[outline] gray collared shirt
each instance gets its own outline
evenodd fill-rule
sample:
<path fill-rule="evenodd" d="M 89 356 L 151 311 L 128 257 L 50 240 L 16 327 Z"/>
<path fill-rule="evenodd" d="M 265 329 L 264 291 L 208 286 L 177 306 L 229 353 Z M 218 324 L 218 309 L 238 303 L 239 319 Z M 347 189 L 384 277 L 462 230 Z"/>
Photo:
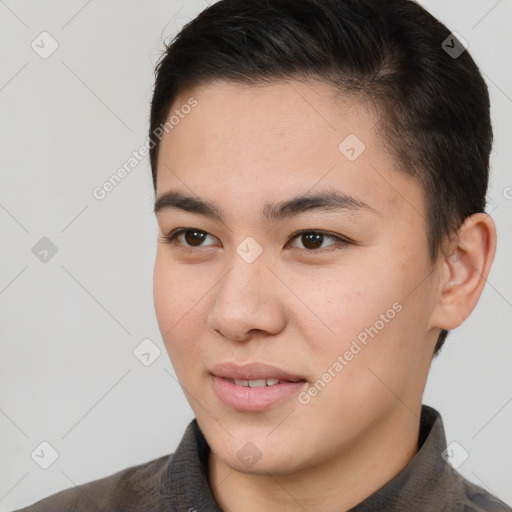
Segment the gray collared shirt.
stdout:
<path fill-rule="evenodd" d="M 207 463 L 210 449 L 195 419 L 188 426 L 176 452 L 137 466 L 128 468 L 106 477 L 56 493 L 18 512 L 203 512 L 222 512 L 215 500 L 207 480 Z M 447 447 L 441 415 L 431 407 L 423 405 L 420 425 L 419 450 L 411 461 L 397 476 L 353 508 L 351 512 L 393 512 L 397 511 L 446 512 L 512 512 L 510 507 L 483 489 L 465 479 L 443 459 L 442 453 Z"/>

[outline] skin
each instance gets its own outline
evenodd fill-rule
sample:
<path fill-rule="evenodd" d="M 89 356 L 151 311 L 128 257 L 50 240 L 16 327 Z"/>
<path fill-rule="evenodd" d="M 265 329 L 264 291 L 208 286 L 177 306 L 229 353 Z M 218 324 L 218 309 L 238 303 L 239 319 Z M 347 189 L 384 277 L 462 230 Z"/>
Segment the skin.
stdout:
<path fill-rule="evenodd" d="M 453 329 L 465 320 L 478 301 L 494 255 L 496 236 L 493 222 L 485 213 L 471 216 L 433 264 L 429 259 L 425 223 L 425 199 L 419 185 L 399 171 L 376 128 L 376 115 L 352 98 L 344 97 L 327 85 L 292 80 L 259 87 L 220 82 L 183 91 L 172 106 L 179 109 L 192 95 L 199 104 L 162 139 L 158 161 L 157 196 L 173 189 L 218 203 L 226 213 L 224 222 L 176 209 L 161 210 L 157 215 L 159 233 L 154 275 L 154 304 L 160 331 L 177 376 L 212 451 L 208 463 L 208 479 L 216 500 L 224 511 L 306 510 L 323 512 L 349 510 L 398 474 L 417 453 L 421 401 L 439 329 Z M 277 366 L 306 379 L 305 389 L 319 379 L 365 328 L 371 326 L 397 302 L 402 308 L 307 405 L 292 397 L 261 412 L 242 413 L 225 406 L 213 392 L 209 370 L 214 363 L 260 361 Z M 295 195 L 334 188 L 367 203 L 373 210 L 308 212 L 271 224 L 259 215 L 264 203 L 284 201 Z M 354 243 L 340 244 L 327 237 L 305 255 L 299 250 L 313 247 L 294 232 L 310 229 L 350 238 Z M 162 236 L 180 227 L 194 228 L 210 234 L 196 247 L 191 237 L 180 236 L 176 246 L 165 242 Z M 355 161 L 349 161 L 337 147 L 350 134 L 355 134 L 367 147 Z M 253 263 L 247 263 L 235 250 L 248 235 L 254 238 L 264 251 Z M 248 441 L 254 444 L 262 456 L 251 468 L 236 456 Z"/>

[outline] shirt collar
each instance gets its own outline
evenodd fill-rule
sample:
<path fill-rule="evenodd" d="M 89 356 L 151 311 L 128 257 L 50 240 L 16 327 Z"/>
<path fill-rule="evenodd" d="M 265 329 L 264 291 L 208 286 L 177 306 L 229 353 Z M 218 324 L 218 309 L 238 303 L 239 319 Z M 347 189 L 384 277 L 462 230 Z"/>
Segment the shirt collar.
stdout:
<path fill-rule="evenodd" d="M 451 509 L 452 468 L 442 459 L 442 453 L 446 447 L 446 441 L 442 419 L 439 413 L 429 406 L 423 405 L 421 412 L 419 442 L 420 449 L 406 467 L 390 481 L 352 509 L 353 512 L 391 512 L 407 510 L 421 510 L 425 512 Z M 207 467 L 210 448 L 195 418 L 187 427 L 184 435 L 176 451 L 172 454 L 166 478 L 166 487 L 178 511 L 200 510 L 202 512 L 222 512 L 215 500 L 207 479 Z"/>
<path fill-rule="evenodd" d="M 440 414 L 432 408 L 423 404 L 421 412 L 419 442 L 420 448 L 408 465 L 395 477 L 351 510 L 353 512 L 360 512 L 418 510 L 424 512 L 448 510 L 453 510 L 452 500 L 453 478 L 452 468 L 443 460 L 442 453 L 446 448 L 446 441 L 443 423 Z"/>

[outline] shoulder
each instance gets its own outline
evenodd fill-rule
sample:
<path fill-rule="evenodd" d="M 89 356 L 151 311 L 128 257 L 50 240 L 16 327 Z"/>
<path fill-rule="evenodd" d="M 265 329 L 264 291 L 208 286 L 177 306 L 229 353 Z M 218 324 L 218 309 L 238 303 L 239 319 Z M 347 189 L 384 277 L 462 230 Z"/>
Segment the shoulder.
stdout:
<path fill-rule="evenodd" d="M 423 499 L 429 500 L 444 512 L 512 512 L 512 508 L 482 487 L 464 477 L 449 461 L 450 455 L 446 459 L 447 445 L 443 422 L 440 413 L 436 410 L 426 405 L 422 405 L 422 412 L 420 424 L 420 449 L 410 465 L 416 464 L 415 471 L 415 484 L 418 489 L 428 490 Z"/>
<path fill-rule="evenodd" d="M 174 454 L 169 454 L 139 465 L 129 467 L 103 478 L 63 490 L 15 512 L 66 512 L 95 512 L 102 510 L 113 512 L 157 511 L 163 509 L 163 502 L 172 512 L 171 504 L 165 502 L 166 497 L 165 490 L 168 474 L 167 469 Z"/>
<path fill-rule="evenodd" d="M 458 506 L 457 511 L 464 512 L 512 512 L 512 508 L 492 494 L 483 488 L 466 479 L 458 471 L 453 470 L 454 475 L 454 479 L 456 483 L 457 497 L 456 501 Z"/>

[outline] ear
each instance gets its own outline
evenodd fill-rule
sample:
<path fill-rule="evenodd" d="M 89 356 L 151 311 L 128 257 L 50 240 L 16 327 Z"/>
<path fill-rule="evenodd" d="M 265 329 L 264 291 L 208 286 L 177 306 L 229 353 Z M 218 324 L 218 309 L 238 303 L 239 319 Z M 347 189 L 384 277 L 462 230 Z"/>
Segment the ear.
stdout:
<path fill-rule="evenodd" d="M 477 213 L 467 218 L 443 254 L 443 259 L 439 285 L 440 285 L 438 300 L 430 320 L 430 327 L 451 330 L 462 324 L 476 306 L 486 282 L 495 253 L 496 247 L 496 230 L 494 222 L 487 214 Z"/>

